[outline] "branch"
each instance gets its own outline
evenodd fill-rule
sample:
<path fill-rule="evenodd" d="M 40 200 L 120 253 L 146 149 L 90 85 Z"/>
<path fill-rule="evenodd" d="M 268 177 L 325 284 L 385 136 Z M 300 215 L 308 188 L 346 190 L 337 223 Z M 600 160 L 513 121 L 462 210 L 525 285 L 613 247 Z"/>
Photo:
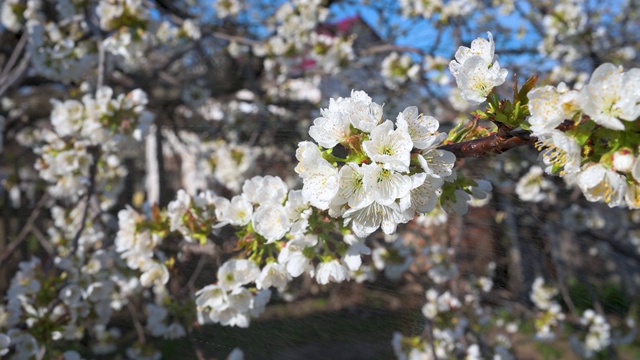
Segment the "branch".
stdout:
<path fill-rule="evenodd" d="M 91 200 L 94 194 L 95 190 L 96 179 L 98 168 L 98 162 L 100 155 L 100 149 L 98 146 L 94 146 L 88 149 L 88 151 L 92 156 L 93 163 L 90 165 L 89 174 L 89 185 L 86 194 L 86 204 L 82 215 L 80 227 L 77 232 L 73 239 L 72 244 L 72 254 L 75 254 L 78 248 L 81 235 L 85 228 L 87 220 L 89 209 L 91 205 Z"/>
<path fill-rule="evenodd" d="M 141 344 L 145 344 L 146 342 L 145 334 L 144 329 L 141 324 L 139 320 L 139 317 L 136 309 L 131 302 L 127 302 L 127 308 L 132 318 L 138 339 L 138 340 Z"/>
<path fill-rule="evenodd" d="M 11 55 L 9 59 L 5 64 L 0 75 L 0 79 L 3 79 L 2 83 L 7 77 L 12 68 L 14 67 L 27 43 L 29 36 L 28 32 L 25 31 L 19 40 Z"/>
<path fill-rule="evenodd" d="M 373 46 L 361 52 L 360 56 L 376 55 L 374 54 L 392 52 L 394 51 L 397 52 L 408 52 L 420 55 L 426 55 L 424 52 L 414 47 L 408 46 L 400 46 L 392 44 L 385 44 Z"/>
<path fill-rule="evenodd" d="M 0 257 L 0 266 L 6 264 L 6 260 L 13 254 L 21 243 L 22 243 L 35 227 L 33 226 L 39 215 L 49 198 L 48 194 L 46 192 L 39 201 L 28 219 L 25 225 L 17 237 L 7 248 Z"/>
<path fill-rule="evenodd" d="M 8 89 L 12 86 L 22 78 L 27 72 L 30 62 L 30 54 L 28 53 L 23 56 L 23 57 L 20 63 L 10 72 L 4 77 L 0 81 L 0 98 L 8 91 Z"/>
<path fill-rule="evenodd" d="M 514 131 L 504 134 L 502 130 L 497 133 L 484 138 L 472 140 L 460 143 L 443 145 L 438 149 L 452 152 L 457 158 L 476 157 L 484 157 L 491 154 L 499 154 L 520 146 L 533 145 L 538 139 L 529 136 L 527 132 L 523 131 Z"/>

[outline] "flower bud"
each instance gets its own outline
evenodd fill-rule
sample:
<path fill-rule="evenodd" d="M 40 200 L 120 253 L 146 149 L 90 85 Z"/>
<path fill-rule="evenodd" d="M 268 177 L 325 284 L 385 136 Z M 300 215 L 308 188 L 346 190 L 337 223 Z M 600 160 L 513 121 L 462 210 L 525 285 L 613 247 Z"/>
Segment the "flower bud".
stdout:
<path fill-rule="evenodd" d="M 618 172 L 627 173 L 631 171 L 634 166 L 634 162 L 636 161 L 636 158 L 631 150 L 626 148 L 623 148 L 614 153 L 612 158 L 613 162 L 613 166 L 614 170 Z"/>

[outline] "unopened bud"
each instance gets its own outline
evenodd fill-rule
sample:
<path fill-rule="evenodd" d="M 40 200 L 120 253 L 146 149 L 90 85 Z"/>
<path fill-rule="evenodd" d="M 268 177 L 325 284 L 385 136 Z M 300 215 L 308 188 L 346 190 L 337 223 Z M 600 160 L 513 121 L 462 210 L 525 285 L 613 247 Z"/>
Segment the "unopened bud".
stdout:
<path fill-rule="evenodd" d="M 630 149 L 622 149 L 617 151 L 617 152 L 613 154 L 613 166 L 614 170 L 620 172 L 625 173 L 629 173 L 633 169 L 636 158 L 633 153 Z"/>

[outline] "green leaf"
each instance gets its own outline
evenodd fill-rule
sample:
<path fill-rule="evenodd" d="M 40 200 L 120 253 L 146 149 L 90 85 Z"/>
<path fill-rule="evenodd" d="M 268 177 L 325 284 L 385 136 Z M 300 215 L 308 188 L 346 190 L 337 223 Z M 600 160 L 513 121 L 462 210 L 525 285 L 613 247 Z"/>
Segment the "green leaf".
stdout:
<path fill-rule="evenodd" d="M 528 104 L 528 96 L 527 98 L 528 93 L 536 87 L 538 80 L 538 76 L 534 75 L 527 80 L 520 90 L 517 97 L 518 99 L 523 105 Z"/>
<path fill-rule="evenodd" d="M 496 113 L 495 120 L 498 122 L 502 123 L 506 125 L 509 125 L 509 121 L 510 123 L 508 116 L 503 113 L 498 113 L 497 115 Z"/>

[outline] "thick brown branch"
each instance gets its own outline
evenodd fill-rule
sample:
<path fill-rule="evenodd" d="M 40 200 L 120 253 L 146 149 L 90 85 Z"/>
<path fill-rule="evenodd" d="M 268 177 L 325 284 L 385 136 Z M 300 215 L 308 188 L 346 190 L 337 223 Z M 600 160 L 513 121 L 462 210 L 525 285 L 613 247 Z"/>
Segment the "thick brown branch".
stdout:
<path fill-rule="evenodd" d="M 442 145 L 439 149 L 452 152 L 457 158 L 476 157 L 483 157 L 492 154 L 499 154 L 516 147 L 534 144 L 537 138 L 529 137 L 527 132 L 517 133 L 512 133 L 504 135 L 499 132 L 486 137 L 455 144 Z"/>

